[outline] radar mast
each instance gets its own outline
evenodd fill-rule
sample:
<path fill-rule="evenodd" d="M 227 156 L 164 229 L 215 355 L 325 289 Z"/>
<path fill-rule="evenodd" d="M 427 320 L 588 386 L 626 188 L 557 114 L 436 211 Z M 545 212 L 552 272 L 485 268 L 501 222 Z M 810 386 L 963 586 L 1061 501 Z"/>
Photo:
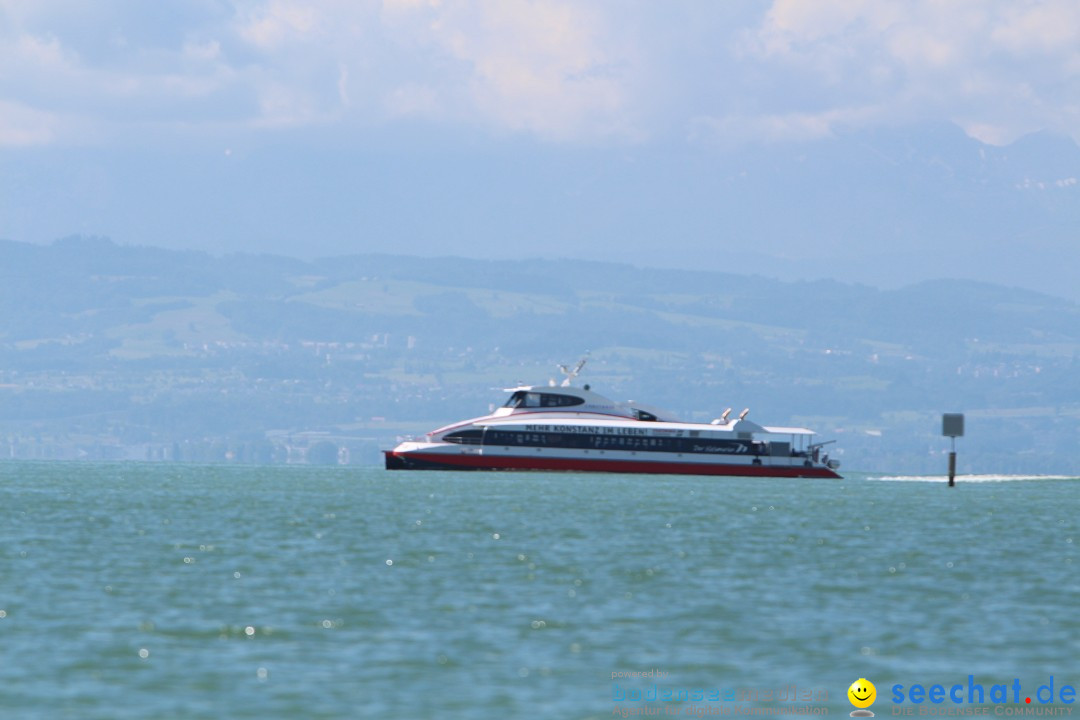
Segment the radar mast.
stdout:
<path fill-rule="evenodd" d="M 558 366 L 561 372 L 566 376 L 560 385 L 563 387 L 569 387 L 573 379 L 577 377 L 577 376 L 585 365 L 589 357 L 589 353 L 586 353 L 572 369 L 565 365 L 560 364 Z"/>

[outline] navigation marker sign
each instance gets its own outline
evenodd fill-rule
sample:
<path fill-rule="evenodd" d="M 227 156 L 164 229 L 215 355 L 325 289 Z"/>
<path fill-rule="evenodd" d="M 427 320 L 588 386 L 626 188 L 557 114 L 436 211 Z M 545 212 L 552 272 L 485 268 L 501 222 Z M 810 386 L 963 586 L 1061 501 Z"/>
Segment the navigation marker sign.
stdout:
<path fill-rule="evenodd" d="M 955 438 L 964 436 L 964 415 L 960 413 L 945 413 L 943 416 L 943 435 L 950 438 L 952 443 L 951 450 L 949 454 L 949 463 L 948 484 L 951 488 L 955 486 L 956 453 L 955 448 Z"/>

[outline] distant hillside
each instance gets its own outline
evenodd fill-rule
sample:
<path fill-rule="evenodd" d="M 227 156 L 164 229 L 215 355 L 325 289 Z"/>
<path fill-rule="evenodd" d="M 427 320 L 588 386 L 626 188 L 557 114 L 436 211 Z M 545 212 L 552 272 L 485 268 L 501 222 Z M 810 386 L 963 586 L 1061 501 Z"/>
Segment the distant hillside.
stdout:
<path fill-rule="evenodd" d="M 663 405 L 691 419 L 711 419 L 728 406 L 750 407 L 754 417 L 772 423 L 804 423 L 839 441 L 846 467 L 896 472 L 941 470 L 940 413 L 967 411 L 969 436 L 962 441 L 961 468 L 986 472 L 1076 472 L 1080 467 L 1074 448 L 1080 436 L 1080 306 L 1048 295 L 980 283 L 936 281 L 892 291 L 835 282 L 792 283 L 723 273 L 662 270 L 564 260 L 486 261 L 363 255 L 305 261 L 273 256 L 207 254 L 115 245 L 99 238 L 70 238 L 47 246 L 0 241 L 0 456 L 139 457 L 270 462 L 304 459 L 313 444 L 334 445 L 353 461 L 371 462 L 397 435 L 483 412 L 509 383 L 546 381 L 557 362 L 569 362 L 592 350 L 585 376 L 602 393 Z"/>
<path fill-rule="evenodd" d="M 1080 302 L 1075 269 L 1080 266 L 1080 146 L 1069 136 L 1039 132 L 1001 147 L 980 142 L 954 123 L 911 123 L 899 118 L 888 126 L 839 129 L 811 140 L 718 146 L 701 136 L 642 143 L 550 146 L 511 136 L 465 141 L 450 156 L 392 133 L 358 147 L 352 137 L 299 147 L 286 134 L 246 139 L 247 149 L 225 157 L 197 143 L 153 153 L 145 145 L 85 147 L 74 153 L 44 146 L 6 155 L 0 174 L 6 181 L 0 200 L 1 231 L 16 239 L 42 242 L 93 223 L 125 241 L 214 251 L 271 249 L 308 258 L 353 252 L 354 247 L 427 256 L 442 253 L 484 258 L 516 258 L 524 251 L 579 258 L 623 259 L 634 264 L 766 275 L 783 279 L 850 278 L 888 289 L 942 276 L 971 278 L 1046 291 Z"/>

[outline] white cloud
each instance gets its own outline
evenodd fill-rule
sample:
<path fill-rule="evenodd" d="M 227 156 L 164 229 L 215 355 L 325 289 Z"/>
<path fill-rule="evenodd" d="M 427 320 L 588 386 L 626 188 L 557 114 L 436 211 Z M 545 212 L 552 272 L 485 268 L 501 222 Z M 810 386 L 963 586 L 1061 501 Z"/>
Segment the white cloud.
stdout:
<path fill-rule="evenodd" d="M 0 100 L 0 147 L 14 147 L 49 144 L 55 137 L 60 122 L 55 116 L 17 103 Z"/>
<path fill-rule="evenodd" d="M 317 38 L 322 30 L 319 26 L 320 17 L 316 5 L 286 0 L 273 0 L 263 5 L 255 7 L 242 15 L 238 31 L 240 36 L 247 42 L 264 50 L 274 50 L 291 43 L 307 43 Z"/>
<path fill-rule="evenodd" d="M 520 131 L 556 140 L 613 136 L 628 137 L 637 132 L 626 119 L 630 103 L 619 64 L 625 62 L 625 51 L 618 48 L 607 30 L 608 19 L 585 4 L 555 1 L 531 2 L 524 0 L 478 0 L 442 3 L 411 0 L 386 0 L 383 18 L 397 37 L 408 36 L 414 52 L 428 61 L 415 68 L 428 78 L 410 78 L 388 95 L 388 104 L 395 112 L 400 111 L 402 96 L 416 98 L 416 87 L 427 87 L 420 109 L 426 112 L 456 112 L 455 120 L 478 121 L 501 130 Z M 438 102 L 432 102 L 431 72 L 439 79 Z"/>
<path fill-rule="evenodd" d="M 260 124 L 276 124 L 282 117 L 301 122 L 338 122 L 367 126 L 407 116 L 421 117 L 434 122 L 483 126 L 497 132 L 523 133 L 554 141 L 639 136 L 631 121 L 630 102 L 620 71 L 626 60 L 609 30 L 609 18 L 590 5 L 564 0 L 362 0 L 356 3 L 343 0 L 269 0 L 246 9 L 237 19 L 236 37 L 258 59 L 252 82 L 259 99 Z"/>
<path fill-rule="evenodd" d="M 34 5 L 34 12 L 25 11 L 26 3 L 0 3 L 0 101 L 7 109 L 1 121 L 6 130 L 0 135 L 0 144 L 105 142 L 130 136 L 131 129 L 143 124 L 190 125 L 220 113 L 220 95 L 237 81 L 237 74 L 223 58 L 220 42 L 214 39 L 191 39 L 163 49 L 117 32 L 94 48 L 102 29 L 78 17 L 68 18 L 63 4 L 42 3 Z M 12 130 L 19 122 L 31 128 L 32 133 Z"/>
<path fill-rule="evenodd" d="M 994 43 L 1019 57 L 1026 55 L 1061 55 L 1075 59 L 1080 41 L 1080 6 L 1073 2 L 1015 2 L 1007 4 L 1003 10 L 1001 20 L 992 30 L 991 36 Z"/>
<path fill-rule="evenodd" d="M 1007 142 L 1024 133 L 1045 128 L 1080 136 L 1080 6 L 1072 0 L 1019 1 L 1015 0 L 906 0 L 902 2 L 887 0 L 776 0 L 759 26 L 745 33 L 737 51 L 745 63 L 767 69 L 768 82 L 802 88 L 784 111 L 770 110 L 770 114 L 797 117 L 808 110 L 806 97 L 815 93 L 832 108 L 859 107 L 864 121 L 944 119 L 958 123 L 972 135 L 989 142 Z M 829 120 L 840 124 L 851 122 L 851 116 L 839 110 Z"/>
<path fill-rule="evenodd" d="M 392 117 L 424 117 L 431 118 L 441 116 L 443 112 L 439 99 L 439 92 L 434 88 L 429 86 L 412 84 L 405 84 L 394 88 L 384 99 L 385 107 Z"/>
<path fill-rule="evenodd" d="M 637 142 L 690 129 L 695 138 L 723 134 L 725 141 L 804 139 L 829 135 L 839 127 L 949 119 L 983 140 L 1000 143 L 1042 128 L 1080 135 L 1080 4 L 1071 0 L 776 0 L 764 8 L 755 0 L 695 0 L 673 7 L 636 0 L 611 3 L 594 0 L 243 0 L 183 3 L 179 20 L 161 20 L 143 4 L 108 0 L 78 7 L 59 0 L 0 0 L 0 100 L 6 109 L 0 144 L 65 142 L 126 137 L 140 125 L 190 128 L 205 125 L 227 129 L 340 126 L 360 130 L 410 117 L 436 124 L 479 127 L 496 134 L 520 134 L 555 142 Z"/>
<path fill-rule="evenodd" d="M 707 144 L 730 148 L 753 142 L 787 142 L 812 141 L 830 136 L 837 126 L 855 126 L 864 124 L 866 117 L 873 115 L 873 110 L 865 108 L 837 108 L 819 112 L 793 112 L 769 115 L 727 115 L 720 117 L 703 116 L 692 119 L 690 123 L 690 136 L 692 140 Z"/>
<path fill-rule="evenodd" d="M 183 57 L 191 61 L 200 62 L 216 62 L 222 60 L 222 51 L 220 42 L 216 40 L 198 41 L 196 40 L 186 41 L 182 47 L 181 52 Z"/>
<path fill-rule="evenodd" d="M 622 75 L 625 59 L 608 31 L 612 20 L 595 5 L 559 0 L 269 0 L 236 3 L 231 12 L 213 14 L 206 5 L 166 41 L 144 37 L 123 26 L 128 5 L 108 7 L 121 17 L 98 21 L 87 15 L 82 23 L 67 20 L 65 3 L 42 0 L 31 13 L 15 0 L 0 0 L 0 15 L 9 21 L 0 26 L 0 98 L 45 113 L 78 112 L 106 127 L 124 125 L 133 117 L 153 118 L 190 127 L 203 121 L 268 127 L 339 123 L 367 126 L 418 113 L 432 121 L 480 125 L 496 131 L 525 133 L 555 141 L 640 135 L 631 122 L 631 102 Z M 113 38 L 102 51 L 100 36 Z M 94 53 L 79 53 L 79 47 L 93 47 Z"/>

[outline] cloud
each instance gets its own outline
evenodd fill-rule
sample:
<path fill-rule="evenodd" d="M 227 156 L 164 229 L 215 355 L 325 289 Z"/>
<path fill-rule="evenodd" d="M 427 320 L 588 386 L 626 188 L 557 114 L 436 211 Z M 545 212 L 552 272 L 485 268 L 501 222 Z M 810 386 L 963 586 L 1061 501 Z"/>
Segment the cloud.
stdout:
<path fill-rule="evenodd" d="M 0 100 L 0 147 L 18 147 L 49 144 L 54 140 L 60 121 L 53 115 L 16 103 Z"/>
<path fill-rule="evenodd" d="M 862 124 L 862 119 L 874 111 L 864 108 L 835 108 L 817 112 L 790 112 L 779 114 L 736 115 L 732 114 L 718 117 L 701 116 L 692 119 L 689 124 L 690 140 L 729 149 L 752 143 L 796 142 L 817 140 L 831 136 L 838 126 L 852 127 Z"/>
<path fill-rule="evenodd" d="M 154 26 L 137 4 L 103 2 L 100 17 L 87 13 L 73 20 L 65 3 L 42 0 L 32 11 L 14 0 L 0 1 L 0 100 L 20 109 L 19 117 L 79 115 L 108 135 L 111 129 L 125 136 L 135 122 L 189 127 L 205 124 L 269 128 L 335 124 L 365 128 L 409 116 L 440 123 L 476 125 L 498 132 L 527 134 L 553 141 L 634 136 L 618 53 L 612 51 L 605 14 L 569 0 L 460 0 L 445 3 L 402 0 L 270 0 L 234 3 L 229 12 L 214 11 L 211 4 L 194 3 L 180 28 L 168 32 Z M 43 132 L 32 134 L 35 142 L 87 139 Z M 0 142 L 29 142 L 31 136 L 11 129 Z"/>
<path fill-rule="evenodd" d="M 197 31 L 166 46 L 116 30 L 106 31 L 105 26 L 116 18 L 83 17 L 64 4 L 47 2 L 31 4 L 0 1 L 0 101 L 6 105 L 0 144 L 105 142 L 131 138 L 132 129 L 149 126 L 190 126 L 236 116 L 235 90 L 243 74 L 229 65 L 217 40 L 198 37 Z M 12 131 L 18 121 L 40 126 L 32 133 Z"/>
<path fill-rule="evenodd" d="M 143 129 L 155 131 L 273 132 L 281 128 L 340 128 L 357 134 L 407 119 L 437 126 L 478 128 L 495 136 L 527 136 L 551 143 L 638 143 L 677 135 L 710 142 L 807 140 L 847 127 L 932 120 L 953 121 L 978 138 L 999 144 L 1041 128 L 1080 136 L 1080 5 L 1071 0 L 775 0 L 764 7 L 756 0 L 696 0 L 663 7 L 641 0 L 610 3 L 593 0 L 196 0 L 167 6 L 120 0 L 81 5 L 55 0 L 0 0 L 0 100 L 7 111 L 0 121 L 0 145 L 119 141 Z"/>
<path fill-rule="evenodd" d="M 320 24 L 321 17 L 314 5 L 306 3 L 290 2 L 286 0 L 274 0 L 253 8 L 242 14 L 237 33 L 247 42 L 265 51 L 274 51 L 288 44 L 309 44 L 327 31 Z"/>
<path fill-rule="evenodd" d="M 0 98 L 31 111 L 61 116 L 76 112 L 105 130 L 145 120 L 189 127 L 205 123 L 268 128 L 336 124 L 364 128 L 409 116 L 440 123 L 476 125 L 498 132 L 519 133 L 554 141 L 637 136 L 623 74 L 629 45 L 613 43 L 609 18 L 595 6 L 562 0 L 459 0 L 444 3 L 407 0 L 269 0 L 235 3 L 229 12 L 212 11 L 213 5 L 195 2 L 183 25 L 169 34 L 151 26 L 135 4 L 105 1 L 101 18 L 85 13 L 77 22 L 67 17 L 67 4 L 43 0 L 31 11 L 14 0 L 0 0 L 0 69 Z M 40 135 L 46 142 L 63 137 Z M 9 142 L 23 136 L 11 132 Z"/>
<path fill-rule="evenodd" d="M 836 124 L 922 120 L 947 120 L 957 123 L 973 136 L 991 143 L 1007 143 L 1022 134 L 1044 128 L 1080 136 L 1080 6 L 1071 0 L 1020 2 L 1013 0 L 908 0 L 902 3 L 883 0 L 776 0 L 757 26 L 744 32 L 736 50 L 743 62 L 758 69 L 778 96 L 782 87 L 796 88 L 787 107 L 769 109 L 768 115 L 797 118 L 813 108 L 811 97 L 823 98 L 829 112 L 819 108 L 818 114 Z M 843 111 L 844 107 L 858 108 L 857 117 Z M 798 137 L 800 123 L 792 122 Z"/>
<path fill-rule="evenodd" d="M 394 32 L 411 36 L 418 52 L 428 60 L 416 69 L 426 78 L 413 78 L 392 92 L 389 101 L 396 112 L 403 108 L 402 97 L 425 101 L 408 103 L 422 113 L 447 112 L 456 120 L 474 121 L 505 131 L 519 131 L 558 141 L 585 137 L 632 137 L 638 132 L 627 119 L 630 101 L 625 84 L 626 48 L 618 45 L 607 31 L 608 18 L 581 3 L 510 0 L 480 0 L 450 3 L 424 3 L 411 0 L 386 0 L 383 17 Z M 429 80 L 433 73 L 441 80 L 437 89 Z"/>
<path fill-rule="evenodd" d="M 434 87 L 428 85 L 412 84 L 404 84 L 392 89 L 384 99 L 384 106 L 392 117 L 422 117 L 435 118 L 443 114 L 442 104 L 439 98 L 439 91 Z"/>

